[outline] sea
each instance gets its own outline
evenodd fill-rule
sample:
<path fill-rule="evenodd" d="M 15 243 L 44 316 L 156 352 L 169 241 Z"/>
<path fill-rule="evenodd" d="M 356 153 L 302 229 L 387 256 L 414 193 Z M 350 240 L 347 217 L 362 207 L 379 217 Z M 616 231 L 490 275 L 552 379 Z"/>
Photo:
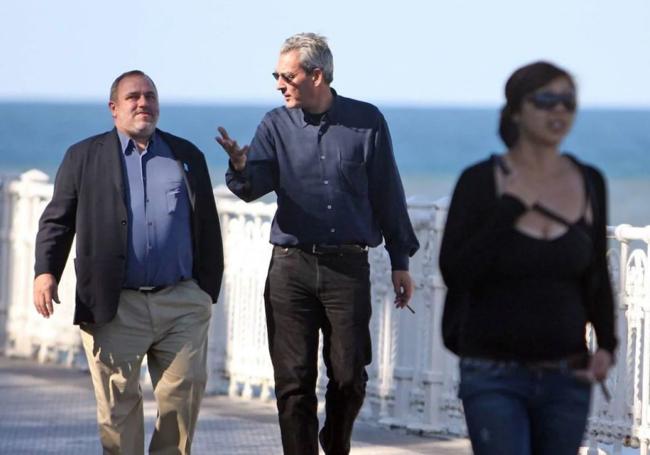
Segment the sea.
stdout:
<path fill-rule="evenodd" d="M 505 150 L 497 134 L 498 108 L 379 106 L 387 119 L 393 142 L 395 156 L 407 196 L 413 201 L 432 201 L 451 194 L 456 179 L 463 168 L 494 153 L 501 153 Z M 609 189 L 609 224 L 650 225 L 650 110 L 584 109 L 578 112 L 574 128 L 563 144 L 562 149 L 599 168 L 607 177 Z M 70 145 L 87 137 L 112 128 L 112 119 L 105 103 L 0 102 L 0 176 L 14 176 L 31 169 L 38 169 L 53 177 L 66 150 Z M 227 159 L 225 153 L 215 141 L 218 126 L 223 126 L 242 145 L 250 142 L 263 114 L 275 106 L 166 104 L 162 103 L 159 128 L 192 140 L 206 155 L 214 187 L 223 183 Z"/>

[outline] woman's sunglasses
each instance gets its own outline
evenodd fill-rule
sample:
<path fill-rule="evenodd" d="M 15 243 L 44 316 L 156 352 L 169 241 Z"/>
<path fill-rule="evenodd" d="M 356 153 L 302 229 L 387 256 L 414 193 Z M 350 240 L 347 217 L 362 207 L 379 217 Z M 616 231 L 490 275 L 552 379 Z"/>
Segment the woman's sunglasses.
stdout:
<path fill-rule="evenodd" d="M 577 104 L 575 94 L 571 93 L 556 93 L 544 91 L 531 94 L 526 99 L 532 103 L 536 108 L 544 110 L 553 110 L 558 104 L 562 104 L 567 111 L 574 112 L 576 109 Z"/>

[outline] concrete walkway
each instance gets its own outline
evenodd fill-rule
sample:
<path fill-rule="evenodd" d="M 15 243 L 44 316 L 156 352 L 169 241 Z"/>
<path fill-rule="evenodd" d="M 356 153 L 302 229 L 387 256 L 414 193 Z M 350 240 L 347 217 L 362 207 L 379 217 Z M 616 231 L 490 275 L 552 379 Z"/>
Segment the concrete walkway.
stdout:
<path fill-rule="evenodd" d="M 84 455 L 101 454 L 95 423 L 95 405 L 90 379 L 86 373 L 52 365 L 43 365 L 28 361 L 0 357 L 0 454 L 31 455 L 43 454 Z M 275 404 L 218 396 L 204 398 L 192 454 L 257 455 L 282 454 Z M 471 451 L 467 440 L 439 440 L 408 435 L 398 431 L 391 431 L 359 421 L 355 427 L 352 455 L 403 455 L 424 454 L 447 455 L 469 455 Z M 155 406 L 149 389 L 145 405 L 146 429 L 151 433 L 155 416 Z"/>

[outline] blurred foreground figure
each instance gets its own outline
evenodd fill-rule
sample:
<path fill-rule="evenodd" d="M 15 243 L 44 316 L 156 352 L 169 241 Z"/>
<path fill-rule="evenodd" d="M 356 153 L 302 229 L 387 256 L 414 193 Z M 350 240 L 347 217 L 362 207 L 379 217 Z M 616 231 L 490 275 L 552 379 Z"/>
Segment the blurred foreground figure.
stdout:
<path fill-rule="evenodd" d="M 582 440 L 589 409 L 591 382 L 605 380 L 616 347 L 613 300 L 606 259 L 606 184 L 600 172 L 571 155 L 559 152 L 560 144 L 570 130 L 576 111 L 576 86 L 568 72 L 546 62 L 537 62 L 518 69 L 506 84 L 506 104 L 502 111 L 499 132 L 509 150 L 465 169 L 457 183 L 450 206 L 440 254 L 440 267 L 448 289 L 442 326 L 446 345 L 460 356 L 460 393 L 474 453 L 478 455 L 575 455 Z M 586 347 L 585 330 L 588 322 L 594 325 L 599 348 L 591 357 Z"/>

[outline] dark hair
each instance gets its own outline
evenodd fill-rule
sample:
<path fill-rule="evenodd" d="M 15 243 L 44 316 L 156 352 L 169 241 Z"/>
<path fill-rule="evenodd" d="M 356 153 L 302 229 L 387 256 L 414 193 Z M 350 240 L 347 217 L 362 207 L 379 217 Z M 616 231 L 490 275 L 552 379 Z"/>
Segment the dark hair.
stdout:
<path fill-rule="evenodd" d="M 538 61 L 519 68 L 511 75 L 506 84 L 505 91 L 506 103 L 501 111 L 499 126 L 499 135 L 507 147 L 512 147 L 517 141 L 519 137 L 519 130 L 517 125 L 512 118 L 513 114 L 519 112 L 525 97 L 541 87 L 560 77 L 567 78 L 575 90 L 575 81 L 569 72 L 557 66 L 545 61 Z"/>
<path fill-rule="evenodd" d="M 115 79 L 111 85 L 109 99 L 114 102 L 117 98 L 117 93 L 118 87 L 120 82 L 127 77 L 136 76 L 147 78 L 157 93 L 157 89 L 153 81 L 147 74 L 140 70 L 132 70 L 121 74 Z"/>

